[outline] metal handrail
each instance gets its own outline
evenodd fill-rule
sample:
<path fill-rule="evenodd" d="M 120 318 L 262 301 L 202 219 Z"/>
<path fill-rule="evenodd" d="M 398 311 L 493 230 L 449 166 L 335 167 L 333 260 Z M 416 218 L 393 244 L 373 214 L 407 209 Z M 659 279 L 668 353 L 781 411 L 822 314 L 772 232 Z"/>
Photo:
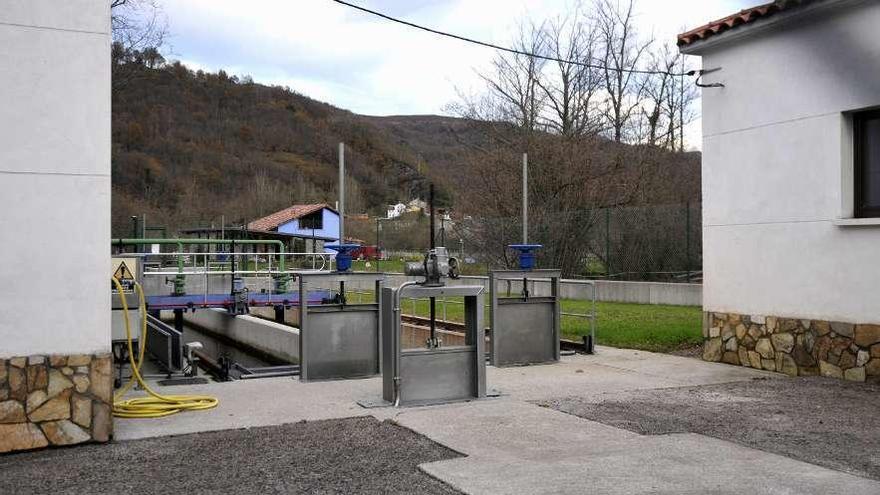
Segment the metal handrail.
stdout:
<path fill-rule="evenodd" d="M 144 268 L 144 275 L 156 276 L 165 275 L 228 275 L 232 274 L 249 275 L 268 275 L 322 272 L 331 266 L 334 254 L 330 253 L 312 253 L 306 252 L 284 253 L 220 252 L 167 252 L 165 253 L 143 253 L 144 257 L 165 257 L 177 259 L 179 257 L 189 258 L 191 262 L 184 264 L 182 269 L 176 268 L 172 271 L 148 269 Z M 287 258 L 298 256 L 308 257 L 314 260 L 319 258 L 322 262 L 318 268 L 313 261 L 313 269 L 284 269 L 284 263 L 278 263 L 277 268 L 273 269 L 272 259 L 277 256 L 283 256 Z M 245 257 L 244 263 L 254 262 L 255 270 L 212 270 L 210 264 L 231 264 L 231 261 L 219 261 L 209 259 L 218 256 L 228 256 Z M 267 269 L 259 269 L 261 263 L 266 264 Z"/>

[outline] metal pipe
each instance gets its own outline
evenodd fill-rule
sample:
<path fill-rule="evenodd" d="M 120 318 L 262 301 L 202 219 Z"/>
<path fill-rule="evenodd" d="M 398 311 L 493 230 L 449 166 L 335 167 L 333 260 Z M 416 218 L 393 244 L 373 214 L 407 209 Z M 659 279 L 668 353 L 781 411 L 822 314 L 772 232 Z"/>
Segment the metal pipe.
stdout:
<path fill-rule="evenodd" d="M 239 376 L 239 380 L 247 380 L 265 378 L 283 377 L 290 376 L 296 376 L 300 375 L 300 370 L 290 370 L 288 371 L 284 371 L 261 373 L 247 374 L 243 374 Z"/>
<path fill-rule="evenodd" d="M 528 158 L 527 153 L 523 153 L 522 158 L 522 244 L 528 244 Z"/>
<path fill-rule="evenodd" d="M 344 232 L 345 212 L 345 187 L 344 182 L 345 178 L 344 143 L 340 142 L 338 146 L 339 162 L 339 202 L 338 206 L 339 220 L 339 244 L 345 244 Z"/>
<path fill-rule="evenodd" d="M 394 330 L 396 336 L 395 341 L 398 343 L 395 347 L 394 366 L 395 376 L 393 377 L 394 391 L 394 399 L 393 403 L 394 407 L 399 407 L 400 401 L 400 382 L 401 378 L 398 373 L 400 365 L 399 359 L 400 355 L 400 350 L 401 314 L 400 302 L 401 294 L 405 288 L 418 284 L 414 281 L 409 281 L 404 283 L 395 291 L 393 296 Z"/>

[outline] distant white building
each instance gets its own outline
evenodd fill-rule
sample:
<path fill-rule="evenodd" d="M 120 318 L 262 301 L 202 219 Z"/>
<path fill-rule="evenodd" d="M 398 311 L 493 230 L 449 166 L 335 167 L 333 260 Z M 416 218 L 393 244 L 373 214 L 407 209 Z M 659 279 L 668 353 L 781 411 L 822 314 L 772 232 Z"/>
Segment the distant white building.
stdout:
<path fill-rule="evenodd" d="M 402 203 L 398 203 L 393 205 L 388 205 L 387 209 L 386 218 L 391 219 L 396 218 L 403 214 L 406 210 L 406 205 Z"/>
<path fill-rule="evenodd" d="M 399 217 L 404 213 L 417 212 L 424 211 L 427 207 L 427 203 L 421 199 L 415 198 L 406 203 L 399 203 L 387 206 L 386 218 L 390 219 Z"/>
<path fill-rule="evenodd" d="M 428 207 L 427 203 L 423 200 L 416 198 L 409 201 L 406 206 L 406 212 L 416 212 L 424 210 Z"/>
<path fill-rule="evenodd" d="M 792 375 L 820 374 L 860 381 L 880 374 L 880 151 L 880 2 L 859 0 L 780 0 L 746 10 L 678 36 L 681 52 L 702 57 L 703 83 L 717 86 L 703 88 L 703 141 L 704 359 L 785 372 Z"/>

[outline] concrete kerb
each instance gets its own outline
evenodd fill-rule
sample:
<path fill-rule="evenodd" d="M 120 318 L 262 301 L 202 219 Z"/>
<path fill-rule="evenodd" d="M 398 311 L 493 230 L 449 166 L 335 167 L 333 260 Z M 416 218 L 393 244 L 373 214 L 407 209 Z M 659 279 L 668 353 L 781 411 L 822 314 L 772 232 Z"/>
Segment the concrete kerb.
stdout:
<path fill-rule="evenodd" d="M 662 305 L 702 306 L 702 285 L 689 283 L 638 282 L 592 280 L 591 283 L 595 284 L 597 301 Z M 560 284 L 560 296 L 564 299 L 589 300 L 591 296 L 591 289 L 585 280 L 561 279 Z M 448 285 L 481 285 L 488 291 L 488 276 L 464 276 L 457 280 L 448 280 Z M 540 282 L 529 282 L 531 294 L 538 297 L 550 296 L 549 284 Z M 408 281 L 418 279 L 400 274 L 387 274 L 386 286 L 396 286 Z M 518 293 L 522 290 L 522 282 L 513 280 L 506 283 L 502 290 Z"/>

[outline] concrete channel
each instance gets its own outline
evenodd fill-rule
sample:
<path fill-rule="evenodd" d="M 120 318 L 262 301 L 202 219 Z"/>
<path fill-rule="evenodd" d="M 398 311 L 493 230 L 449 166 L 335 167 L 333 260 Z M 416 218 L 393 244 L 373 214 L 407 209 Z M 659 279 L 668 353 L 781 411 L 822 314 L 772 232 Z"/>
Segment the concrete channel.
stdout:
<path fill-rule="evenodd" d="M 257 351 L 250 354 L 262 354 L 274 360 L 289 363 L 297 363 L 299 359 L 299 352 L 300 334 L 297 328 L 249 315 L 232 315 L 222 309 L 206 309 L 184 313 L 184 320 L 189 325 L 222 337 L 239 344 L 242 348 Z"/>

